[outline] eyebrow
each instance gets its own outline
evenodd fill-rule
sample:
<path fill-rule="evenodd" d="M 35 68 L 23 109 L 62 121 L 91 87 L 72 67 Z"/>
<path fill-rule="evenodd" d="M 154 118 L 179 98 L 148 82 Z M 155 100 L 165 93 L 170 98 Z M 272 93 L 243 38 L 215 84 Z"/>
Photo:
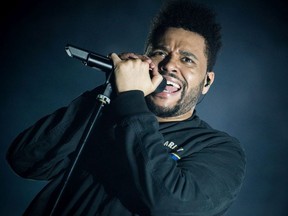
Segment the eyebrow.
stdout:
<path fill-rule="evenodd" d="M 199 61 L 197 57 L 192 53 L 188 51 L 183 50 L 179 50 L 179 52 L 182 56 L 183 55 L 187 57 L 191 57 L 197 61 Z M 168 51 L 168 48 L 162 45 L 157 45 L 159 46 L 155 46 L 154 49 L 161 49 L 167 51 Z"/>

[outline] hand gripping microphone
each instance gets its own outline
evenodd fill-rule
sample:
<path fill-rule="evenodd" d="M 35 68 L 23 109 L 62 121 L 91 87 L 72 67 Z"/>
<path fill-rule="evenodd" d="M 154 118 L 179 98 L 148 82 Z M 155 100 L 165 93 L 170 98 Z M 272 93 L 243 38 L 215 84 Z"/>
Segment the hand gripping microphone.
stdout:
<path fill-rule="evenodd" d="M 99 70 L 105 72 L 111 72 L 113 69 L 113 64 L 112 60 L 105 56 L 88 51 L 68 44 L 65 48 L 66 52 L 69 56 L 77 59 L 81 61 L 85 65 Z M 167 82 L 164 76 L 162 81 L 159 85 L 154 92 L 154 93 L 158 93 L 162 92 L 165 89 Z"/>

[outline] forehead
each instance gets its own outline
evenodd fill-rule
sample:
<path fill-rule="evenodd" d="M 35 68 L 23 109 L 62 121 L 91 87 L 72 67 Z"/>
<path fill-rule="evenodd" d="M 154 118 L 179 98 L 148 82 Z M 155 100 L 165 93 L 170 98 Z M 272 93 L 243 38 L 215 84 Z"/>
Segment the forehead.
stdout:
<path fill-rule="evenodd" d="M 191 52 L 195 52 L 199 55 L 201 55 L 205 56 L 205 52 L 206 48 L 205 40 L 202 36 L 198 34 L 181 28 L 177 28 L 171 27 L 166 30 L 158 39 L 155 45 L 153 46 L 162 46 L 168 49 L 175 50 L 183 50 Z"/>

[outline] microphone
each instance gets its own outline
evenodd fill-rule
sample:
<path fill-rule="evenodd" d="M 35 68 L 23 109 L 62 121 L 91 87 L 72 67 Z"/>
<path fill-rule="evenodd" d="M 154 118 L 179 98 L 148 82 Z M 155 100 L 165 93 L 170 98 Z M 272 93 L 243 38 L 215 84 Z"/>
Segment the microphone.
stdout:
<path fill-rule="evenodd" d="M 68 56 L 80 60 L 86 66 L 93 67 L 91 68 L 97 69 L 104 72 L 111 72 L 113 69 L 113 64 L 112 60 L 105 56 L 98 54 L 92 52 L 84 49 L 73 46 L 74 45 L 67 44 L 65 48 L 65 50 Z M 167 82 L 164 76 L 162 81 L 159 85 L 154 92 L 154 93 L 158 93 L 162 92 L 165 89 Z"/>

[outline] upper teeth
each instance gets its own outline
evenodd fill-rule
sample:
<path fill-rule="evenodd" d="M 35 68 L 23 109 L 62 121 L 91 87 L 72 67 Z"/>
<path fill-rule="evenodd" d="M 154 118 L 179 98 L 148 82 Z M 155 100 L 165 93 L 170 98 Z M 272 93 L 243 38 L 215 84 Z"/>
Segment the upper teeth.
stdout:
<path fill-rule="evenodd" d="M 172 86 L 177 88 L 180 89 L 180 86 L 177 84 L 173 82 L 167 80 L 167 85 L 172 85 Z"/>

